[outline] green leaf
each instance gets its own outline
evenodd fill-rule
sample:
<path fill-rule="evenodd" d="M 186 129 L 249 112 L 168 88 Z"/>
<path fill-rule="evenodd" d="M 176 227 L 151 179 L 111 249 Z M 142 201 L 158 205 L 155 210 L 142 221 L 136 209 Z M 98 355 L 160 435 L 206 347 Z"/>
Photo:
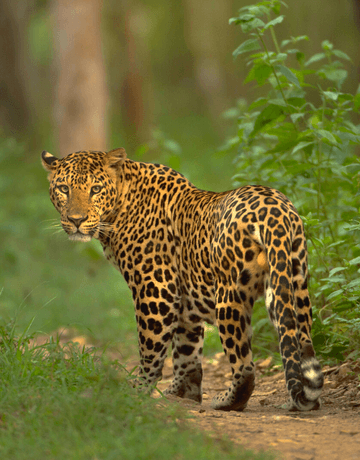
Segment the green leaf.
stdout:
<path fill-rule="evenodd" d="M 345 53 L 339 50 L 333 50 L 333 54 L 340 58 L 350 61 L 351 61 L 351 58 Z"/>
<path fill-rule="evenodd" d="M 267 98 L 262 97 L 260 98 L 259 98 L 250 105 L 248 109 L 250 110 L 248 111 L 252 111 L 252 110 L 264 105 L 265 104 L 267 103 Z"/>
<path fill-rule="evenodd" d="M 359 110 L 360 106 L 360 93 L 357 93 L 354 98 L 354 108 L 355 110 Z"/>
<path fill-rule="evenodd" d="M 270 105 L 271 104 L 278 105 L 283 107 L 287 107 L 287 105 L 285 101 L 283 101 L 285 100 L 281 98 L 277 98 L 275 99 L 271 99 L 268 101 Z"/>
<path fill-rule="evenodd" d="M 299 142 L 295 148 L 294 148 L 292 152 L 293 154 L 302 149 L 303 149 L 308 146 L 313 144 L 313 142 L 307 142 L 301 141 L 303 142 Z"/>
<path fill-rule="evenodd" d="M 264 30 L 268 29 L 268 28 L 280 23 L 283 22 L 285 16 L 281 15 L 266 24 L 264 28 Z"/>
<path fill-rule="evenodd" d="M 264 63 L 259 63 L 261 64 L 256 63 L 252 68 L 246 78 L 244 82 L 245 83 L 247 83 L 253 80 L 256 80 L 259 86 L 262 86 L 266 81 L 271 74 L 272 72 L 272 68 L 268 65 Z"/>
<path fill-rule="evenodd" d="M 266 107 L 258 116 L 255 122 L 254 128 L 251 134 L 249 135 L 252 137 L 260 130 L 265 126 L 278 118 L 283 114 L 284 110 L 281 106 L 271 104 Z"/>
<path fill-rule="evenodd" d="M 286 3 L 281 1 L 276 1 L 274 2 L 269 2 L 271 5 L 271 9 L 276 15 L 279 14 L 281 6 L 282 5 L 287 7 Z"/>
<path fill-rule="evenodd" d="M 281 61 L 285 61 L 287 59 L 288 55 L 287 53 L 278 53 L 277 55 L 276 53 L 276 58 L 271 60 L 271 61 L 275 63 Z"/>
<path fill-rule="evenodd" d="M 326 65 L 321 68 L 318 72 L 319 75 L 331 81 L 341 83 L 346 79 L 347 75 L 348 74 L 346 70 L 339 68 L 337 68 L 332 65 Z"/>
<path fill-rule="evenodd" d="M 358 278 L 354 280 L 353 280 L 349 283 L 346 285 L 347 290 L 348 289 L 350 289 L 356 287 L 360 287 L 360 279 Z"/>
<path fill-rule="evenodd" d="M 287 100 L 288 104 L 293 107 L 299 108 L 303 107 L 306 103 L 306 100 L 302 97 L 289 97 Z"/>
<path fill-rule="evenodd" d="M 283 47 L 291 43 L 293 44 L 298 42 L 299 41 L 304 40 L 309 41 L 309 37 L 305 35 L 301 35 L 303 36 L 293 37 L 290 38 L 292 39 L 287 39 L 282 41 L 281 43 L 281 47 Z"/>
<path fill-rule="evenodd" d="M 338 142 L 337 140 L 331 132 L 323 129 L 319 129 L 315 131 L 322 137 L 320 138 L 324 138 L 326 139 L 333 144 L 338 144 Z"/>
<path fill-rule="evenodd" d="M 324 40 L 321 45 L 324 50 L 332 50 L 333 48 L 333 44 L 327 40 Z"/>
<path fill-rule="evenodd" d="M 290 140 L 282 142 L 281 142 L 277 144 L 274 148 L 268 151 L 268 153 L 275 153 L 282 152 L 286 152 L 290 150 L 297 144 L 297 140 Z"/>
<path fill-rule="evenodd" d="M 297 161 L 293 163 L 295 164 L 289 165 L 287 165 L 287 171 L 288 171 L 292 174 L 296 175 L 297 177 L 306 175 L 307 176 L 309 171 L 309 167 L 308 164 L 304 163 L 300 163 Z"/>
<path fill-rule="evenodd" d="M 260 28 L 262 29 L 265 25 L 265 23 L 261 20 L 258 18 L 253 18 L 252 20 L 248 21 L 241 22 L 241 27 L 243 32 L 246 33 L 247 33 L 254 29 Z"/>
<path fill-rule="evenodd" d="M 352 94 L 346 93 L 338 93 L 339 95 L 339 102 L 343 103 L 344 102 L 348 101 L 352 101 L 354 100 L 354 96 Z"/>
<path fill-rule="evenodd" d="M 338 99 L 339 93 L 331 91 L 323 91 L 323 94 L 328 98 L 334 101 L 336 101 Z"/>
<path fill-rule="evenodd" d="M 304 117 L 306 115 L 303 113 L 294 113 L 290 115 L 291 119 L 295 124 L 297 120 Z"/>
<path fill-rule="evenodd" d="M 309 37 L 306 35 L 300 35 L 302 36 L 298 36 L 292 39 L 296 42 L 301 41 L 303 40 L 308 41 L 309 41 Z"/>
<path fill-rule="evenodd" d="M 233 52 L 233 56 L 236 57 L 241 54 L 252 51 L 257 50 L 260 48 L 260 45 L 257 39 L 249 39 L 244 42 Z"/>
<path fill-rule="evenodd" d="M 347 141 L 353 144 L 359 144 L 360 142 L 360 136 L 355 134 L 348 131 L 346 131 L 340 128 L 338 134 L 340 138 L 344 141 Z"/>
<path fill-rule="evenodd" d="M 280 141 L 297 140 L 298 133 L 295 128 L 292 122 L 285 122 L 284 119 L 281 123 L 281 124 L 276 125 L 273 129 L 269 127 L 269 129 L 268 133 L 271 135 L 276 136 L 279 140 Z M 287 110 L 283 110 L 284 114 Z"/>
<path fill-rule="evenodd" d="M 330 277 L 337 273 L 341 271 L 343 271 L 347 269 L 346 267 L 336 267 L 331 270 L 330 269 L 329 276 Z"/>
<path fill-rule="evenodd" d="M 253 13 L 248 12 L 248 8 L 243 8 L 239 11 L 243 11 L 241 10 L 247 11 L 242 13 L 237 17 L 234 17 L 229 20 L 229 24 L 244 24 L 253 21 L 255 18 L 256 20 L 256 15 L 252 14 Z"/>
<path fill-rule="evenodd" d="M 299 50 L 294 48 L 295 49 L 287 49 L 286 52 L 288 54 L 295 54 L 299 52 Z"/>
<path fill-rule="evenodd" d="M 317 62 L 325 58 L 325 53 L 317 53 L 308 60 L 305 64 L 305 66 L 309 66 L 311 64 L 315 62 Z"/>
<path fill-rule="evenodd" d="M 241 19 L 240 19 L 237 17 L 232 17 L 234 18 L 230 18 L 229 21 L 229 25 L 233 24 L 237 25 L 237 24 L 241 23 Z"/>
<path fill-rule="evenodd" d="M 289 69 L 286 67 L 282 65 L 276 65 L 275 68 L 278 71 L 284 76 L 286 77 L 288 81 L 289 81 L 299 88 L 301 88 L 300 82 L 299 81 L 295 74 Z"/>
<path fill-rule="evenodd" d="M 258 16 L 256 17 L 262 16 L 269 13 L 269 8 L 264 5 L 259 4 L 257 5 L 251 5 L 243 8 L 247 11 L 254 16 Z"/>
<path fill-rule="evenodd" d="M 244 22 L 248 22 L 254 19 L 256 17 L 252 14 L 245 13 L 240 15 L 239 14 L 238 18 L 234 18 L 237 19 L 243 23 Z"/>
<path fill-rule="evenodd" d="M 360 256 L 358 257 L 357 257 L 353 259 L 352 258 L 349 262 L 350 265 L 353 265 L 360 264 Z"/>
<path fill-rule="evenodd" d="M 342 289 L 338 289 L 340 290 L 337 290 L 333 292 L 328 296 L 327 295 L 327 300 L 331 300 L 332 298 L 336 297 L 344 292 L 344 290 Z"/>
<path fill-rule="evenodd" d="M 298 51 L 297 53 L 296 51 L 296 60 L 301 64 L 302 64 L 305 58 L 305 54 L 302 52 Z"/>

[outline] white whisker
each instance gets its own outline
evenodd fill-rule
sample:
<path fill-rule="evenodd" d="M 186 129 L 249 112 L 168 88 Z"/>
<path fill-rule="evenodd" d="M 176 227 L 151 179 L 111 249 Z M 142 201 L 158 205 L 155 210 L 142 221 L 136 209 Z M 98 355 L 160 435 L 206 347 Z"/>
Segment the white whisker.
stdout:
<path fill-rule="evenodd" d="M 59 219 L 55 217 L 51 218 L 53 219 L 45 219 L 40 222 L 42 224 L 46 222 L 59 222 Z"/>
<path fill-rule="evenodd" d="M 44 227 L 44 230 L 49 230 L 58 229 L 62 229 L 62 228 L 61 224 L 57 225 L 53 225 L 49 227 Z"/>
<path fill-rule="evenodd" d="M 65 236 L 65 233 L 62 228 L 60 229 L 59 229 L 53 232 L 53 235 L 60 234 L 62 234 L 62 232 Z"/>

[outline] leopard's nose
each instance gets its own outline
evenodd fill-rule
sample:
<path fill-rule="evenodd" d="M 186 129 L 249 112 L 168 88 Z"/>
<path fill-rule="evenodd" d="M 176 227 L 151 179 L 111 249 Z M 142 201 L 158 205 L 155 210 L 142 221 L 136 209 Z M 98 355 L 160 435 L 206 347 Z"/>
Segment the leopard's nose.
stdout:
<path fill-rule="evenodd" d="M 88 219 L 88 216 L 82 217 L 83 216 L 79 217 L 68 216 L 68 220 L 75 225 L 76 228 L 79 228 L 82 223 Z"/>

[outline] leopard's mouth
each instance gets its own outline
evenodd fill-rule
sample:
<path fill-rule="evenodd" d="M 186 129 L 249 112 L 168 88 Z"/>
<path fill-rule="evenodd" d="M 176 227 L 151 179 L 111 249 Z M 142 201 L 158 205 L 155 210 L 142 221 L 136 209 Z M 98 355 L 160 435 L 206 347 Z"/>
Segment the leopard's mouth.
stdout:
<path fill-rule="evenodd" d="M 69 236 L 69 240 L 73 241 L 88 242 L 92 239 L 92 236 L 88 234 L 83 234 L 82 232 L 78 231 L 77 232 L 70 235 Z"/>
<path fill-rule="evenodd" d="M 73 241 L 88 242 L 91 240 L 94 235 L 96 228 L 82 228 L 82 226 L 78 227 L 75 226 L 66 221 L 66 222 L 62 221 L 61 223 L 64 230 L 68 235 L 69 239 L 69 240 Z"/>

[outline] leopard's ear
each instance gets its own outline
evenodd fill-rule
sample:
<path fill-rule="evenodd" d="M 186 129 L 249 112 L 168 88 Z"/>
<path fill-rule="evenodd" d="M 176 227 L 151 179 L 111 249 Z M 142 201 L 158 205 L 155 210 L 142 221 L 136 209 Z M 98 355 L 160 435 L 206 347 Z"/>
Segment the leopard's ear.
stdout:
<path fill-rule="evenodd" d="M 55 170 L 57 168 L 58 164 L 58 158 L 57 158 L 48 152 L 47 151 L 43 151 L 41 155 L 42 164 L 45 170 L 49 172 L 51 172 Z"/>
<path fill-rule="evenodd" d="M 127 156 L 124 148 L 117 148 L 107 152 L 105 158 L 107 166 L 108 165 L 115 168 L 122 165 L 124 162 Z"/>

